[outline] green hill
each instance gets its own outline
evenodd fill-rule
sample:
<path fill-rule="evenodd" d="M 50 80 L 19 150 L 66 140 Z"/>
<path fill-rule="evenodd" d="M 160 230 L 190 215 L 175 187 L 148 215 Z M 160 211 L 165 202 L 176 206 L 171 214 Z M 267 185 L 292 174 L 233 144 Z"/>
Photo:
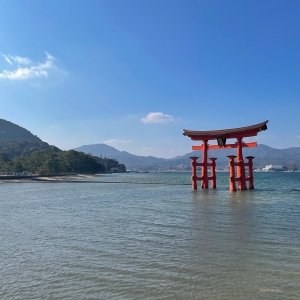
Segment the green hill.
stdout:
<path fill-rule="evenodd" d="M 36 151 L 40 151 L 53 150 L 54 152 L 58 152 L 62 150 L 54 146 L 52 146 L 47 143 L 42 141 L 38 142 L 33 142 L 29 140 L 21 139 L 11 141 L 9 140 L 0 140 L 0 154 L 6 154 L 9 158 L 13 158 L 19 156 L 26 156 Z"/>
<path fill-rule="evenodd" d="M 60 149 L 54 146 L 49 145 L 48 143 L 44 142 L 39 138 L 26 129 L 18 125 L 4 119 L 0 119 L 0 154 L 4 154 L 11 159 L 18 156 L 26 156 L 36 151 L 42 151 L 51 150 L 57 152 L 61 151 Z"/>
<path fill-rule="evenodd" d="M 42 140 L 35 135 L 34 136 L 31 132 L 24 128 L 9 121 L 2 119 L 0 119 L 0 141 L 9 141 L 22 139 L 37 143 L 43 142 L 42 141 Z"/>

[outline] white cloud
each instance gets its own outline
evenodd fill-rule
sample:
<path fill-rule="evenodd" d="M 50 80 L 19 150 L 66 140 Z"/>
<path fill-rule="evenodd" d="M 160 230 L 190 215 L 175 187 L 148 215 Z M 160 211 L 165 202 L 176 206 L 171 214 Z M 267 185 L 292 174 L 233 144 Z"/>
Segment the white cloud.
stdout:
<path fill-rule="evenodd" d="M 144 123 L 158 123 L 165 124 L 174 121 L 174 117 L 170 115 L 164 114 L 161 112 L 151 112 L 145 117 L 140 120 Z"/>
<path fill-rule="evenodd" d="M 29 64 L 31 62 L 29 58 L 28 57 L 24 57 L 8 55 L 2 55 L 8 63 L 12 65 L 15 64 L 12 62 L 15 62 L 21 64 Z"/>
<path fill-rule="evenodd" d="M 14 59 L 17 63 L 22 64 L 29 64 L 31 62 L 29 58 L 25 57 L 25 58 L 17 56 L 15 56 Z"/>
<path fill-rule="evenodd" d="M 124 140 L 113 139 L 105 141 L 102 143 L 109 144 L 126 144 L 131 143 L 131 140 Z"/>
<path fill-rule="evenodd" d="M 9 64 L 14 65 L 13 61 L 20 64 L 32 64 L 28 67 L 20 67 L 18 64 L 16 69 L 12 70 L 3 70 L 0 74 L 0 79 L 19 80 L 24 80 L 41 77 L 48 77 L 50 69 L 57 69 L 53 62 L 54 60 L 53 56 L 46 52 L 46 59 L 44 63 L 39 63 L 33 64 L 29 58 L 25 57 L 6 55 L 2 55 Z"/>

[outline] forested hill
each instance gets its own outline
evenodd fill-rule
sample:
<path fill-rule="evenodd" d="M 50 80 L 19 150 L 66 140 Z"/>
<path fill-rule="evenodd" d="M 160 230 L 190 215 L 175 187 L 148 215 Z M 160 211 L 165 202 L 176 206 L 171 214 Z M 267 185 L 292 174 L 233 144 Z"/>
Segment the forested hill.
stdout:
<path fill-rule="evenodd" d="M 32 142 L 39 143 L 43 141 L 26 129 L 18 125 L 6 120 L 2 119 L 0 119 L 0 140 L 3 141 L 9 141 L 21 139 L 27 140 Z"/>
<path fill-rule="evenodd" d="M 49 145 L 48 143 L 44 142 L 38 137 L 34 135 L 26 129 L 18 125 L 4 119 L 0 119 L 0 154 L 4 154 L 11 159 L 23 155 L 29 155 L 36 151 L 42 151 L 51 150 L 55 152 L 61 151 L 60 149 L 54 146 Z"/>
<path fill-rule="evenodd" d="M 56 147 L 48 144 L 27 130 L 11 122 L 0 119 L 0 175 L 24 174 L 35 174 L 52 175 L 74 173 L 85 173 L 94 174 L 98 172 L 122 172 L 126 171 L 125 165 L 120 163 L 115 159 L 98 157 L 73 150 L 63 151 Z"/>
<path fill-rule="evenodd" d="M 38 142 L 34 142 L 27 140 L 23 139 L 13 140 L 1 140 L 0 138 L 0 154 L 4 154 L 8 156 L 7 157 L 11 159 L 18 156 L 26 156 L 32 154 L 33 152 L 40 151 L 53 150 L 51 151 L 57 152 L 61 151 L 60 149 L 54 146 L 52 146 L 47 143 L 42 141 Z"/>

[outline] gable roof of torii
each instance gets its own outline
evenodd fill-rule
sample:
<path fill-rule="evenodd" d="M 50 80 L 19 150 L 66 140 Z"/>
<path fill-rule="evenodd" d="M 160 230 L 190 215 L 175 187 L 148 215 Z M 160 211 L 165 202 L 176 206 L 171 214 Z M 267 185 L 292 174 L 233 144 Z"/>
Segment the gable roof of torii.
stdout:
<path fill-rule="evenodd" d="M 211 140 L 219 138 L 223 138 L 227 139 L 241 137 L 247 137 L 256 136 L 258 132 L 265 130 L 267 130 L 267 126 L 268 120 L 267 121 L 257 124 L 249 126 L 237 128 L 226 129 L 220 130 L 198 131 L 188 130 L 184 129 L 184 131 L 183 135 L 189 137 L 193 140 Z"/>

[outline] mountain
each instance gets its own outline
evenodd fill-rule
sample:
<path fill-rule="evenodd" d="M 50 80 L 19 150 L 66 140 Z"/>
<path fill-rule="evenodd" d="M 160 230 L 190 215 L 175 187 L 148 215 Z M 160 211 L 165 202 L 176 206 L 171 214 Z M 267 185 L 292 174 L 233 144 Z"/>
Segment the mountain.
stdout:
<path fill-rule="evenodd" d="M 110 146 L 103 144 L 96 144 L 92 145 L 87 145 L 76 148 L 75 150 L 87 153 L 97 156 L 106 156 L 111 158 L 115 158 L 121 163 L 125 164 L 128 169 L 140 169 L 149 170 L 168 169 L 177 168 L 180 164 L 184 168 L 188 168 L 190 165 L 190 156 L 202 156 L 202 151 L 193 151 L 181 156 L 170 159 L 158 158 L 151 156 L 140 156 L 131 154 L 125 151 L 120 151 Z M 294 164 L 300 167 L 300 147 L 295 147 L 284 149 L 277 149 L 261 144 L 260 144 L 255 148 L 244 148 L 243 153 L 244 157 L 250 155 L 255 157 L 254 162 L 254 166 L 264 166 L 268 164 L 285 165 L 289 165 Z M 208 157 L 214 157 L 218 158 L 217 163 L 217 167 L 224 167 L 228 165 L 228 160 L 227 156 L 232 154 L 236 155 L 236 149 L 226 149 L 224 150 L 214 150 L 208 151 Z"/>
<path fill-rule="evenodd" d="M 35 135 L 34 136 L 31 132 L 24 128 L 18 125 L 6 120 L 2 119 L 0 119 L 0 140 L 9 141 L 15 140 L 22 139 L 38 143 L 43 141 Z"/>
<path fill-rule="evenodd" d="M 36 151 L 39 151 L 52 150 L 56 152 L 62 151 L 60 149 L 54 146 L 52 146 L 47 143 L 42 141 L 40 142 L 33 142 L 28 140 L 22 139 L 19 139 L 10 141 L 4 140 L 0 140 L 0 154 L 5 154 L 11 159 L 17 156 L 21 156 L 23 155 L 27 156 Z"/>
<path fill-rule="evenodd" d="M 72 150 L 67 151 L 63 151 L 56 147 L 50 145 L 31 133 L 31 132 L 11 122 L 0 119 L 0 174 L 11 175 L 17 173 L 28 172 L 49 175 L 54 175 L 68 173 L 79 173 L 94 174 L 97 172 L 124 172 L 127 168 L 116 160 L 109 158 L 103 158 L 96 157 Z M 115 150 L 116 154 L 120 151 Z M 114 151 L 113 147 L 110 151 Z"/>
<path fill-rule="evenodd" d="M 9 158 L 13 158 L 17 156 L 25 155 L 29 155 L 36 151 L 42 151 L 50 149 L 54 151 L 61 151 L 60 149 L 54 146 L 49 145 L 48 143 L 44 142 L 39 138 L 26 129 L 18 125 L 4 119 L 0 119 L 0 154 L 6 154 Z"/>
<path fill-rule="evenodd" d="M 112 147 L 105 144 L 95 144 L 91 145 L 85 145 L 74 149 L 74 150 L 83 152 L 87 154 L 91 154 L 95 156 L 102 156 L 102 157 L 106 156 L 110 158 L 116 158 L 120 163 L 125 164 L 127 168 L 132 168 L 156 166 L 159 168 L 159 164 L 168 160 L 163 158 L 158 158 L 151 156 L 140 156 L 129 153 L 125 151 L 120 151 Z"/>
<path fill-rule="evenodd" d="M 291 164 L 295 164 L 300 165 L 300 147 L 295 147 L 284 149 L 276 149 L 263 144 L 259 144 L 256 148 L 243 148 L 243 157 L 250 156 L 250 155 L 256 157 L 253 161 L 255 166 L 264 166 L 268 164 L 287 165 Z M 208 157 L 214 157 L 218 158 L 217 163 L 218 166 L 224 166 L 228 165 L 228 155 L 236 155 L 236 149 L 226 149 L 224 150 L 214 150 L 208 151 Z M 176 157 L 176 161 L 185 161 L 191 156 L 202 156 L 202 151 L 193 151 L 180 157 Z"/>

